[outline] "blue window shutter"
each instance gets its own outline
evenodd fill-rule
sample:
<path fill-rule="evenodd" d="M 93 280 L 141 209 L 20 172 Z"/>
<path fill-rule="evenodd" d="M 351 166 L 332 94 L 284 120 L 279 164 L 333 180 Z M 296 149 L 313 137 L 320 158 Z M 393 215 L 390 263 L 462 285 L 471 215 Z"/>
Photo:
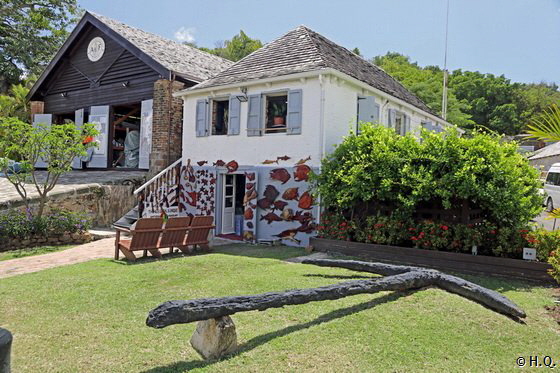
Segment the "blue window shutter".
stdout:
<path fill-rule="evenodd" d="M 394 109 L 389 109 L 388 112 L 388 127 L 390 128 L 394 128 L 395 124 L 395 114 L 396 114 Z"/>
<path fill-rule="evenodd" d="M 409 132 L 410 132 L 411 128 L 411 120 L 410 116 L 406 115 L 404 115 L 404 119 L 403 134 L 404 135 Z"/>
<path fill-rule="evenodd" d="M 240 110 L 241 104 L 239 100 L 234 96 L 230 96 L 229 102 L 228 125 L 228 135 L 238 135 L 240 132 Z"/>
<path fill-rule="evenodd" d="M 380 104 L 375 103 L 377 104 L 374 105 L 374 110 L 373 119 L 374 123 L 379 123 L 380 121 Z"/>
<path fill-rule="evenodd" d="M 295 90 L 290 90 L 288 93 L 287 123 L 287 134 L 301 134 L 302 118 L 302 89 L 297 89 Z"/>
<path fill-rule="evenodd" d="M 376 121 L 375 115 L 376 111 L 376 105 L 374 96 L 367 96 L 363 97 L 358 97 L 358 121 L 360 122 L 375 123 Z"/>
<path fill-rule="evenodd" d="M 201 137 L 208 136 L 207 103 L 207 99 L 201 99 L 197 100 L 196 109 L 196 136 Z"/>
<path fill-rule="evenodd" d="M 248 100 L 248 105 L 247 128 L 247 136 L 262 136 L 262 118 L 261 120 L 262 112 L 262 97 L 259 93 L 255 95 L 249 95 Z"/>

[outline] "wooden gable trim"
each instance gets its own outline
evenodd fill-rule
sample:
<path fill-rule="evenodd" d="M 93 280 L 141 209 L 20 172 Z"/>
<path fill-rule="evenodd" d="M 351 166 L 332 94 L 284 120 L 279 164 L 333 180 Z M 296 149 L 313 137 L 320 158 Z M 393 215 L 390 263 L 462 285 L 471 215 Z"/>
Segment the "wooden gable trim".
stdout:
<path fill-rule="evenodd" d="M 167 78 L 171 76 L 172 72 L 143 52 L 129 41 L 88 12 L 86 12 L 57 53 L 47 66 L 31 89 L 26 98 L 30 100 L 38 93 L 39 89 L 44 83 L 61 61 L 72 45 L 82 31 L 89 23 L 110 37 L 122 47 L 162 76 Z"/>

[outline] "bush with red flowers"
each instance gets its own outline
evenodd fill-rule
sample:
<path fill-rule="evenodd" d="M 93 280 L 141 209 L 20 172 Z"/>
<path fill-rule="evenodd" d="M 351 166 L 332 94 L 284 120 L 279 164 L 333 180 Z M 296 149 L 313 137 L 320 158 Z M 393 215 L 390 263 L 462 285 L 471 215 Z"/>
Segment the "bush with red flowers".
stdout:
<path fill-rule="evenodd" d="M 318 236 L 320 238 L 332 239 L 345 240 L 345 241 L 353 239 L 354 229 L 354 224 L 346 219 L 343 215 L 330 212 L 326 212 L 321 215 L 321 219 L 320 223 L 317 228 Z"/>

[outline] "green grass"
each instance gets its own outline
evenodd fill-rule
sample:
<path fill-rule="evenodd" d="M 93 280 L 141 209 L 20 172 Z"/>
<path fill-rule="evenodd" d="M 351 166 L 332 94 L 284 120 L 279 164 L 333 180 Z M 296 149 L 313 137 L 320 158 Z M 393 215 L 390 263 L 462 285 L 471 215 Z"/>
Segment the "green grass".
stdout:
<path fill-rule="evenodd" d="M 523 307 L 528 315 L 525 326 L 465 299 L 434 288 L 405 294 L 387 292 L 275 309 L 234 314 L 240 345 L 238 354 L 217 362 L 204 362 L 190 346 L 189 341 L 196 323 L 171 326 L 157 331 L 144 325 L 148 311 L 165 300 L 248 294 L 325 285 L 366 275 L 341 269 L 286 263 L 280 259 L 304 254 L 302 250 L 282 247 L 250 247 L 239 245 L 219 248 L 212 254 L 126 264 L 109 260 L 98 260 L 0 280 L 0 324 L 14 333 L 12 363 L 14 372 L 174 372 L 193 371 L 216 372 L 295 372 L 306 371 L 329 372 L 452 372 L 479 371 L 506 372 L 516 371 L 515 361 L 518 356 L 549 355 L 560 361 L 560 335 L 558 327 L 543 307 L 552 302 L 550 288 L 528 286 L 524 283 L 476 277 L 468 277 L 473 281 L 501 292 Z"/>
<path fill-rule="evenodd" d="M 64 250 L 76 245 L 62 245 L 60 246 L 43 246 L 35 247 L 13 250 L 2 252 L 0 252 L 0 261 L 2 261 L 19 258 L 44 254 Z"/>

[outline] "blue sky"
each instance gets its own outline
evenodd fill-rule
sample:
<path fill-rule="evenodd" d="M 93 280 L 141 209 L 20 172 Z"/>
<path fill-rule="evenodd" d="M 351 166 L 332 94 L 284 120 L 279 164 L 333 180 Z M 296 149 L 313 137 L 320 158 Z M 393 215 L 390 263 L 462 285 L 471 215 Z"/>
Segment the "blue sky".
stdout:
<path fill-rule="evenodd" d="M 78 0 L 82 7 L 171 39 L 194 40 L 198 45 L 213 47 L 216 41 L 230 38 L 242 29 L 250 36 L 268 42 L 302 23 L 347 48 L 359 47 L 366 58 L 392 51 L 406 54 L 421 65 L 443 65 L 446 0 L 282 0 L 278 1 L 246 0 Z M 505 75 L 514 81 L 529 82 L 560 82 L 560 0 L 450 0 L 448 63 L 450 69 L 460 68 Z"/>

